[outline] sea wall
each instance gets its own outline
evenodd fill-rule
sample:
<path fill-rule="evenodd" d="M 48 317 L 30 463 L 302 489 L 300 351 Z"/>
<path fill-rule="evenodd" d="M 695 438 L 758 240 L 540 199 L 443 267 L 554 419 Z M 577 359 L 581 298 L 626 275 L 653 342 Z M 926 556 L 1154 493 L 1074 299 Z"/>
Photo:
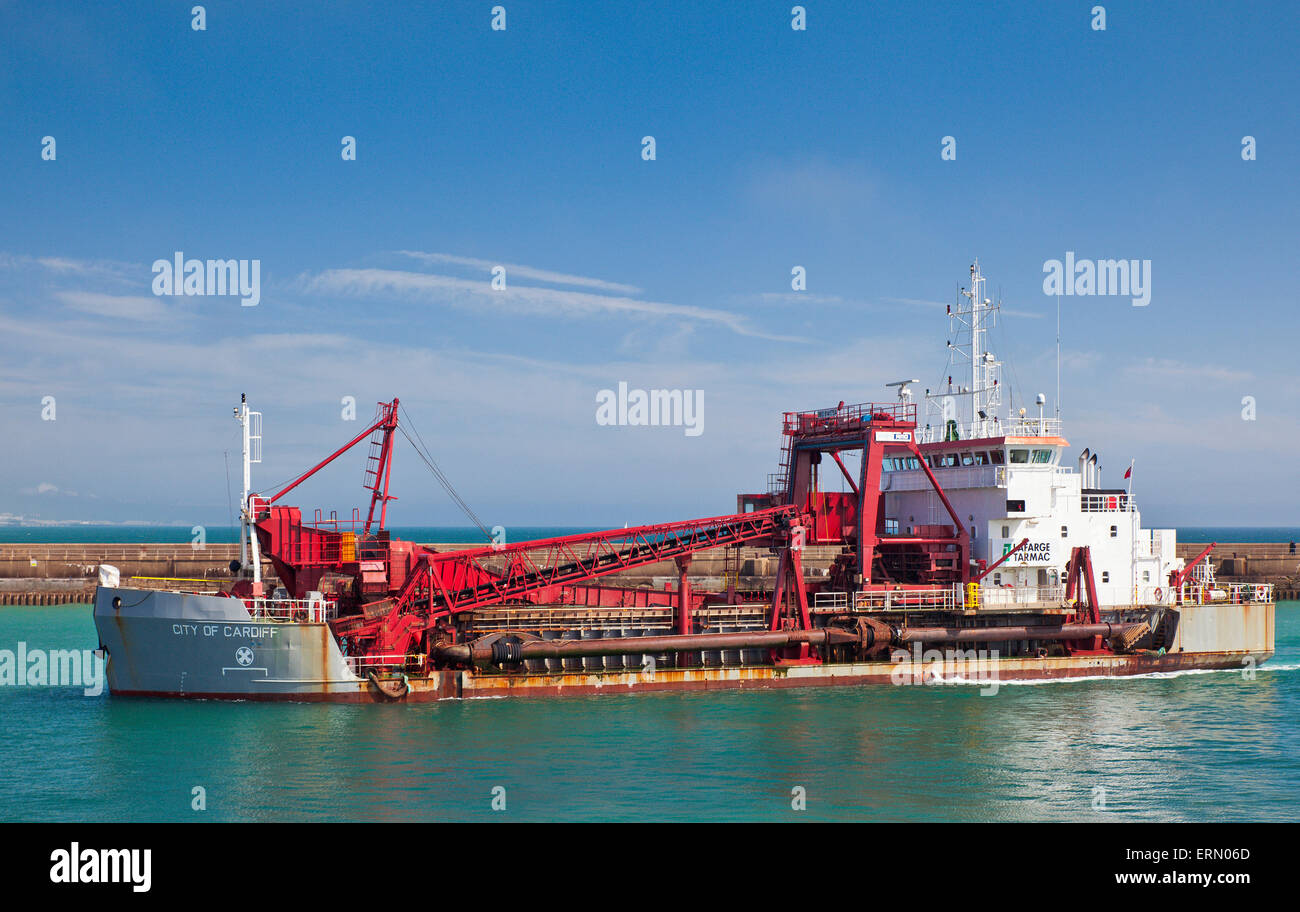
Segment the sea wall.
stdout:
<path fill-rule="evenodd" d="M 217 586 L 231 579 L 229 563 L 239 557 L 237 544 L 209 544 L 199 547 L 188 544 L 135 543 L 88 543 L 82 544 L 0 543 L 0 604 L 54 604 L 86 600 L 93 591 L 100 562 L 117 566 L 124 582 L 134 576 L 210 581 Z M 1216 575 L 1220 580 L 1276 584 L 1278 599 L 1296 599 L 1300 592 L 1300 554 L 1291 554 L 1289 542 L 1273 543 L 1220 543 L 1211 554 Z M 688 575 L 700 585 L 720 590 L 725 572 L 737 571 L 741 588 L 769 588 L 777 566 L 776 558 L 766 548 L 742 547 L 738 567 L 727 567 L 725 548 L 694 555 Z M 670 560 L 603 578 L 604 582 L 661 589 L 676 582 L 678 570 Z M 804 555 L 805 573 L 810 577 L 821 576 L 839 551 L 838 547 L 808 547 Z M 1179 543 L 1178 556 L 1190 561 L 1203 549 L 1203 544 Z M 436 550 L 456 550 L 482 546 L 471 544 L 434 544 Z M 263 575 L 272 582 L 275 570 L 264 560 Z"/>
<path fill-rule="evenodd" d="M 231 579 L 229 564 L 240 556 L 237 544 L 207 544 L 201 547 L 185 544 L 139 543 L 52 543 L 0 543 L 0 604 L 57 604 L 88 599 L 97 581 L 97 566 L 103 562 L 117 567 L 125 584 L 131 576 L 210 581 L 216 587 Z M 777 560 L 766 548 L 742 547 L 736 568 L 741 588 L 768 588 L 776 570 Z M 605 582 L 626 586 L 675 587 L 678 575 L 674 562 L 669 560 L 601 578 Z M 694 555 L 688 573 L 697 585 L 720 590 L 727 567 L 725 549 Z M 840 549 L 836 547 L 807 547 L 804 558 L 805 573 L 810 577 L 822 575 Z M 482 547 L 480 543 L 442 544 L 430 545 L 440 551 Z M 263 560 L 263 577 L 273 583 L 276 577 L 271 563 Z"/>

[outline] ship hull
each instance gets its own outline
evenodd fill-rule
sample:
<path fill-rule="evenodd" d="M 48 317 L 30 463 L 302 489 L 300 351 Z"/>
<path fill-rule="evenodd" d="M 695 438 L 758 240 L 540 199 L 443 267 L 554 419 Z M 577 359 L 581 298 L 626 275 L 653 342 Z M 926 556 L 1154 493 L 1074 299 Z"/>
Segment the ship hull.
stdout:
<path fill-rule="evenodd" d="M 107 659 L 106 674 L 110 693 L 119 696 L 317 702 L 425 702 L 449 699 L 586 696 L 604 694 L 886 684 L 905 686 L 964 684 L 987 689 L 1014 682 L 1129 676 L 1203 670 L 1236 670 L 1247 673 L 1273 655 L 1274 603 L 1185 606 L 1176 642 L 1167 653 L 1102 654 L 1038 657 L 1000 657 L 992 653 L 917 652 L 900 661 L 623 670 L 507 673 L 445 670 L 410 676 L 384 687 L 353 672 L 326 624 L 256 622 L 237 598 L 102 587 L 96 593 L 95 622 Z"/>

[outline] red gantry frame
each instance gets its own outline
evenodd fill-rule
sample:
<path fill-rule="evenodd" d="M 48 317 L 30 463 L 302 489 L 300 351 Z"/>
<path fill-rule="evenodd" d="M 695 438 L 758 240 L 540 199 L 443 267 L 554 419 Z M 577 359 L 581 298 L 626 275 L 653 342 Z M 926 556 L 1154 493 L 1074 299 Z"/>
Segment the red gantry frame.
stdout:
<path fill-rule="evenodd" d="M 253 495 L 251 503 L 257 540 L 292 598 L 303 598 L 333 576 L 341 610 L 332 625 L 336 635 L 348 638 L 351 655 L 399 655 L 428 646 L 434 636 L 456 638 L 449 620 L 459 613 L 507 602 L 607 604 L 607 596 L 623 602 L 629 590 L 580 585 L 590 580 L 672 559 L 680 578 L 676 595 L 643 590 L 643 604 L 674 605 L 678 633 L 693 632 L 692 610 L 705 594 L 691 592 L 686 573 L 692 554 L 714 548 L 746 544 L 766 546 L 778 554 L 778 568 L 771 600 L 771 629 L 810 629 L 809 590 L 800 561 L 804 545 L 840 545 L 843 549 L 830 584 L 852 591 L 944 588 L 970 579 L 969 535 L 915 444 L 916 407 L 909 403 L 853 405 L 784 415 L 783 480 L 767 495 L 740 495 L 741 513 L 449 552 L 391 538 L 385 527 L 394 434 L 398 421 L 398 399 L 379 404 L 375 420 L 353 439 L 269 498 Z M 298 508 L 275 503 L 368 436 L 372 442 L 363 484 L 372 494 L 364 524 L 356 511 L 350 523 L 327 520 L 305 525 Z M 952 526 L 918 526 L 908 535 L 889 534 L 880 484 L 883 457 L 888 452 L 913 454 L 952 520 Z M 821 492 L 817 472 L 827 455 L 847 480 L 852 492 Z M 777 658 L 782 661 L 816 661 L 805 644 Z M 848 450 L 863 454 L 856 479 L 841 455 Z M 234 594 L 249 597 L 247 581 L 241 581 Z"/>

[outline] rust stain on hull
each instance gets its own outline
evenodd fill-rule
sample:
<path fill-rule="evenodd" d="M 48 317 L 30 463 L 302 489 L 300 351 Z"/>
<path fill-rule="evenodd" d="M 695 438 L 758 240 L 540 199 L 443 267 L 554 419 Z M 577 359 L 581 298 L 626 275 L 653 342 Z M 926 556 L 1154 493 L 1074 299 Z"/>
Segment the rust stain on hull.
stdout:
<path fill-rule="evenodd" d="M 470 672 L 444 671 L 409 679 L 409 692 L 397 702 L 435 702 L 449 699 L 590 696 L 600 694 L 750 690 L 767 688 L 876 685 L 923 686 L 922 670 L 933 667 L 922 662 L 915 673 L 915 682 L 897 683 L 898 677 L 914 678 L 909 663 L 874 662 L 852 664 L 666 669 L 651 676 L 639 672 L 541 673 L 540 674 L 474 674 Z M 950 670 L 943 663 L 934 666 L 942 676 L 961 675 L 969 679 L 968 687 L 1029 680 L 1067 680 L 1087 677 L 1131 677 L 1136 675 L 1196 670 L 1242 669 L 1249 658 L 1259 663 L 1271 658 L 1272 652 L 1177 653 L 1162 655 L 1076 656 L 1062 658 L 993 659 L 954 665 Z M 393 701 L 377 693 L 368 681 L 355 686 L 349 683 L 322 683 L 320 691 L 289 693 L 229 694 L 228 693 L 114 692 L 122 696 L 183 697 L 188 699 L 376 703 Z"/>

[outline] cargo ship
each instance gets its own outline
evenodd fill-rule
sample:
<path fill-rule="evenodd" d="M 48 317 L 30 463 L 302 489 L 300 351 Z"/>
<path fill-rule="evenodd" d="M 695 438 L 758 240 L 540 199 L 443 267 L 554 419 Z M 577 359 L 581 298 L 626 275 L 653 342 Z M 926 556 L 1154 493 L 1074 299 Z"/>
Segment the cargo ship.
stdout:
<path fill-rule="evenodd" d="M 976 262 L 949 316 L 947 381 L 924 391 L 925 417 L 919 417 L 914 380 L 894 382 L 887 401 L 784 412 L 779 467 L 762 492 L 738 495 L 735 514 L 514 543 L 442 550 L 392 537 L 386 526 L 395 435 L 399 430 L 459 502 L 420 438 L 399 429 L 400 400 L 379 403 L 373 422 L 335 452 L 275 493 L 254 492 L 250 470 L 261 461 L 261 416 L 242 399 L 235 412 L 244 436 L 240 556 L 223 582 L 121 581 L 112 567 L 102 567 L 92 609 L 112 695 L 252 700 L 379 702 L 718 689 L 1022 681 L 1250 668 L 1274 654 L 1273 587 L 1215 582 L 1208 549 L 1189 563 L 1175 557 L 1175 530 L 1145 530 L 1130 487 L 1103 487 L 1098 456 L 1086 448 L 1071 462 L 1059 414 L 1046 418 L 1042 394 L 1034 416 L 1008 392 L 986 334 L 999 316 Z M 325 466 L 368 440 L 366 515 L 305 517 L 282 499 Z M 716 588 L 694 585 L 689 573 L 692 556 L 723 548 L 727 570 Z M 634 587 L 610 578 L 657 564 L 674 568 L 676 587 Z M 755 584 L 738 573 L 742 547 L 770 553 L 775 573 Z M 814 552 L 832 555 L 818 567 L 805 557 Z"/>

